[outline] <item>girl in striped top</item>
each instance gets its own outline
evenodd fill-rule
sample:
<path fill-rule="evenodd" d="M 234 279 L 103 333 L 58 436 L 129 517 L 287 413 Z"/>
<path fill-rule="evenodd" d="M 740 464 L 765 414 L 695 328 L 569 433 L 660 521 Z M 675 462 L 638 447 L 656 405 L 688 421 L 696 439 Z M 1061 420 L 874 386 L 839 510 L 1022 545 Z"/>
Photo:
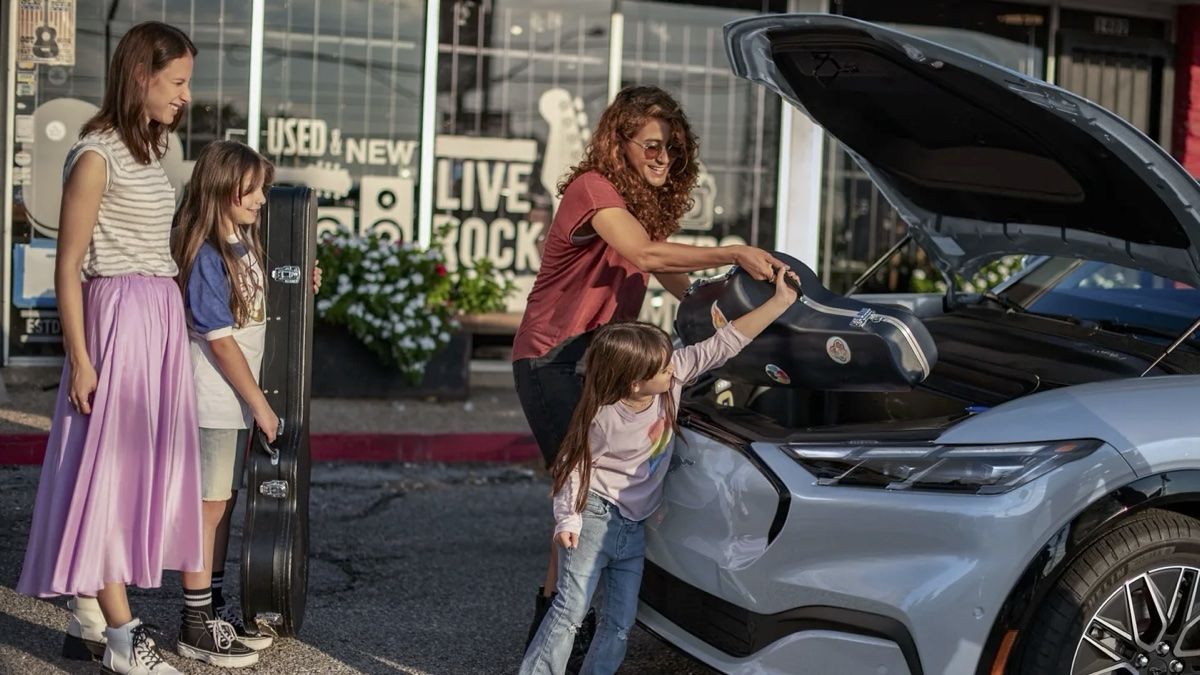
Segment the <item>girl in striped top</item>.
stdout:
<path fill-rule="evenodd" d="M 162 659 L 155 644 L 129 607 L 126 584 L 158 588 L 164 568 L 196 573 L 204 568 L 201 523 L 198 436 L 188 336 L 169 240 L 176 195 L 159 161 L 190 97 L 189 87 L 196 48 L 186 34 L 168 24 L 148 22 L 134 26 L 122 37 L 112 57 L 101 109 L 86 125 L 66 160 L 54 283 L 67 351 L 18 591 L 38 597 L 73 595 L 64 656 L 86 658 L 101 656 L 105 672 L 168 675 L 179 672 Z M 224 634 L 214 621 L 211 631 Z"/>

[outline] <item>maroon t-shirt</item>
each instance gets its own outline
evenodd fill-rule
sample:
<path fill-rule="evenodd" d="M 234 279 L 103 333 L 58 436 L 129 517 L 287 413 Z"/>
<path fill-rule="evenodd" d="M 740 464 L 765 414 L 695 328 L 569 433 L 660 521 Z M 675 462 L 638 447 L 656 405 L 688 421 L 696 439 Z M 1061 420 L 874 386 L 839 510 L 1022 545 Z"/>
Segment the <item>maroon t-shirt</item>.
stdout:
<path fill-rule="evenodd" d="M 649 276 L 609 246 L 597 233 L 579 234 L 580 227 L 589 223 L 598 210 L 611 207 L 626 208 L 626 203 L 611 182 L 597 172 L 588 172 L 578 177 L 567 186 L 546 238 L 540 269 L 528 298 L 522 321 L 514 339 L 512 360 L 540 357 L 564 340 L 613 321 L 636 319 L 644 299 Z"/>

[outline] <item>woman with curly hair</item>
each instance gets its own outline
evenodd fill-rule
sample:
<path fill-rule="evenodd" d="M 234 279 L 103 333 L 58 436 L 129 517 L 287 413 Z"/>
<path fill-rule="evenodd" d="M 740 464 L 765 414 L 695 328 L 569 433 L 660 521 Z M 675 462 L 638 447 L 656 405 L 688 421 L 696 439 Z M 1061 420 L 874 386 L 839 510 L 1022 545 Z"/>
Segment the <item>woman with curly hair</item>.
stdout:
<path fill-rule="evenodd" d="M 690 284 L 688 273 L 737 263 L 758 279 L 771 280 L 782 263 L 763 250 L 746 245 L 700 247 L 666 241 L 679 229 L 679 219 L 692 207 L 691 192 L 698 178 L 697 142 L 682 108 L 667 92 L 651 85 L 624 88 L 601 116 L 582 160 L 558 186 L 562 201 L 546 234 L 541 265 L 513 344 L 513 368 L 517 393 L 547 468 L 558 453 L 582 390 L 582 375 L 576 371 L 594 329 L 611 322 L 637 319 L 651 273 L 674 296 L 680 297 Z M 557 550 L 553 544 L 545 582 L 536 599 L 536 612 L 528 637 L 533 637 L 548 607 L 558 574 Z M 568 670 L 574 673 L 587 650 L 595 619 L 591 613 L 577 633 L 576 647 Z"/>

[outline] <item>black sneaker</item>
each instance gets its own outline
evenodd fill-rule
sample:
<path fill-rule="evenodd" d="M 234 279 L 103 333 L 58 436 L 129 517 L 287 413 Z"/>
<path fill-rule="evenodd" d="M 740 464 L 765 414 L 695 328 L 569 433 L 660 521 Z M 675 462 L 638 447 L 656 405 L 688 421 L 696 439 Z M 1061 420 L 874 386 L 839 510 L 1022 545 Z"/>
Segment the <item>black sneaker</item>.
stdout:
<path fill-rule="evenodd" d="M 240 608 L 227 604 L 216 608 L 217 617 L 233 627 L 239 641 L 246 646 L 255 651 L 260 651 L 272 646 L 274 638 L 257 630 L 250 629 L 244 623 Z"/>
<path fill-rule="evenodd" d="M 177 652 L 182 656 L 224 668 L 239 668 L 256 665 L 259 659 L 259 654 L 239 641 L 234 627 L 222 619 L 210 617 L 206 612 L 184 607 Z"/>

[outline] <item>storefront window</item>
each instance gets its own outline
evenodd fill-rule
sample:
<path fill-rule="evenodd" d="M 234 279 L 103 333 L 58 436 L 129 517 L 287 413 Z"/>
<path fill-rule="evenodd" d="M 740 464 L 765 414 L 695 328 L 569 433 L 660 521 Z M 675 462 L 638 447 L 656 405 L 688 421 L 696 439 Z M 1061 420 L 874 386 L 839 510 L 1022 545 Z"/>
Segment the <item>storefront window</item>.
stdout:
<path fill-rule="evenodd" d="M 290 0 L 266 3 L 262 87 L 262 116 L 260 150 L 277 165 L 276 182 L 306 184 L 318 191 L 320 230 L 327 231 L 341 227 L 358 233 L 379 232 L 394 240 L 415 241 L 416 200 L 419 154 L 424 17 L 424 2 L 417 0 L 377 0 L 367 3 L 350 0 Z"/>
<path fill-rule="evenodd" d="M 973 55 L 1035 77 L 1043 78 L 1048 30 L 1048 8 L 1001 2 L 962 3 L 943 1 L 915 5 L 884 0 L 840 0 L 832 4 L 831 11 L 882 24 Z M 875 260 L 904 237 L 907 225 L 838 142 L 831 138 L 825 145 L 822 192 L 820 273 L 827 287 L 843 293 Z M 930 291 L 938 277 L 918 247 L 911 244 L 863 285 L 863 292 Z"/>
<path fill-rule="evenodd" d="M 198 48 L 192 83 L 193 102 L 171 142 L 163 165 L 177 189 L 187 180 L 193 159 L 208 142 L 244 127 L 249 83 L 250 3 L 194 0 L 143 0 L 117 3 L 77 2 L 42 4 L 53 9 L 49 17 L 36 12 L 18 23 L 19 39 L 44 21 L 55 27 L 55 48 L 43 48 L 38 59 L 17 58 L 16 69 L 14 157 L 11 172 L 14 188 L 11 261 L 12 289 L 8 354 L 15 357 L 61 356 L 61 332 L 53 289 L 53 273 L 63 162 L 82 125 L 96 112 L 102 100 L 109 56 L 124 33 L 134 24 L 148 20 L 166 21 L 188 33 Z"/>
<path fill-rule="evenodd" d="M 700 245 L 745 243 L 771 249 L 775 241 L 775 209 L 778 168 L 780 99 L 763 88 L 731 74 L 724 46 L 723 27 L 727 22 L 770 9 L 770 3 L 728 3 L 730 7 L 688 6 L 684 12 L 679 3 L 632 1 L 620 4 L 625 19 L 621 70 L 622 84 L 652 84 L 664 88 L 680 101 L 698 138 L 702 167 L 699 184 L 693 194 L 695 206 L 685 217 L 677 241 Z M 670 329 L 678 301 L 653 284 L 640 318 Z"/>
<path fill-rule="evenodd" d="M 619 70 L 621 84 L 659 84 L 681 100 L 700 140 L 703 168 L 693 210 L 684 217 L 679 240 L 704 245 L 748 242 L 769 248 L 775 241 L 780 102 L 762 88 L 733 77 L 726 62 L 722 26 L 738 17 L 785 9 L 783 0 L 721 0 L 693 3 L 575 0 L 444 0 L 440 4 L 436 98 L 433 176 L 420 176 L 425 10 L 424 0 L 279 0 L 265 5 L 261 90 L 250 92 L 252 3 L 227 0 L 129 0 L 110 4 L 59 0 L 44 4 L 62 15 L 28 17 L 18 30 L 23 50 L 35 45 L 34 27 L 51 19 L 59 32 L 62 58 L 16 59 L 15 149 L 10 174 L 15 187 L 10 255 L 13 294 L 6 300 L 12 327 L 6 336 L 10 357 L 61 356 L 61 335 L 53 293 L 53 265 L 63 160 L 80 127 L 101 103 L 108 59 L 125 30 L 150 18 L 172 23 L 190 34 L 199 49 L 192 82 L 193 100 L 163 162 L 174 184 L 182 188 L 201 149 L 216 139 L 248 140 L 249 102 L 257 95 L 261 102 L 258 148 L 277 165 L 277 183 L 305 183 L 318 192 L 320 228 L 382 233 L 395 240 L 416 241 L 419 180 L 433 180 L 433 224 L 451 264 L 488 259 L 517 283 L 509 309 L 519 313 L 541 262 L 536 240 L 553 215 L 558 182 L 578 160 L 610 96 L 610 77 Z M 644 310 L 643 317 L 669 327 L 676 304 L 655 287 Z M 622 11 L 621 63 L 610 62 L 613 9 Z M 21 16 L 37 3 L 20 3 Z"/>
<path fill-rule="evenodd" d="M 517 285 L 509 309 L 521 311 L 540 264 L 536 238 L 551 221 L 559 179 L 579 160 L 591 129 L 607 102 L 611 5 L 593 0 L 497 0 L 493 2 L 446 0 L 440 20 L 434 231 L 447 228 L 443 241 L 450 264 L 488 258 Z"/>

